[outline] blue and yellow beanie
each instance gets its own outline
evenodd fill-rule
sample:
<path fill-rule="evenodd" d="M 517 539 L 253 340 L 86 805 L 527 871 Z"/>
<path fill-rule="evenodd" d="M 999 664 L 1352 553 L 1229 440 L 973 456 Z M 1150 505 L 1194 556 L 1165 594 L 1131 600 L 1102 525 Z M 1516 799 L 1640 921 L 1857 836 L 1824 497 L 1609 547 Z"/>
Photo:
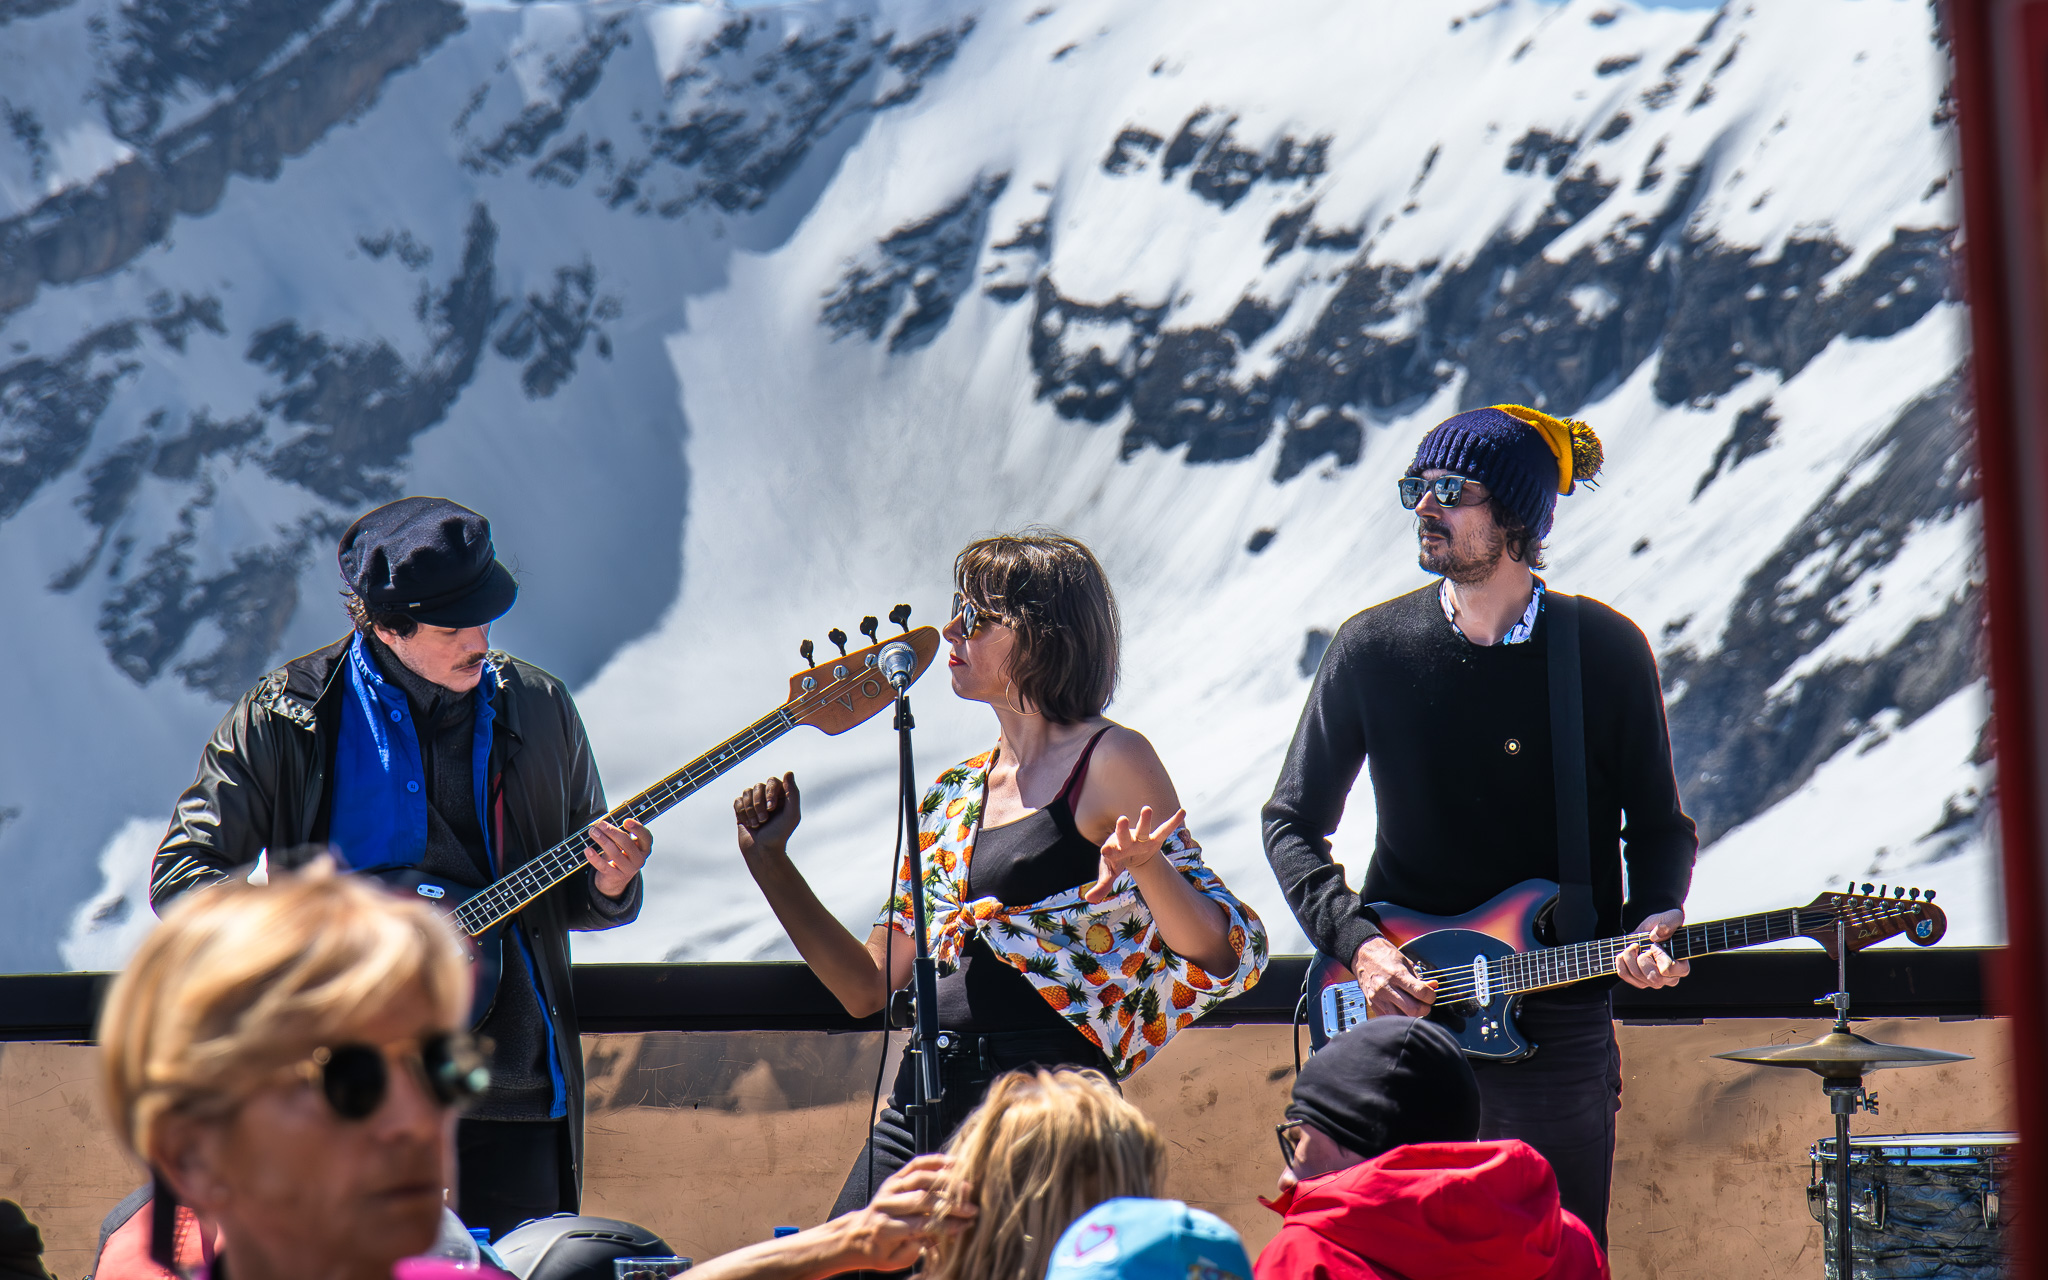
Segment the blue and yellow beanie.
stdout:
<path fill-rule="evenodd" d="M 1578 482 L 1592 480 L 1605 460 L 1601 443 L 1587 423 L 1573 419 L 1559 419 L 1522 405 L 1502 404 L 1462 412 L 1438 424 L 1422 440 L 1407 475 L 1439 468 L 1484 483 L 1537 538 L 1547 536 L 1552 523 L 1556 495 L 1572 493 Z"/>

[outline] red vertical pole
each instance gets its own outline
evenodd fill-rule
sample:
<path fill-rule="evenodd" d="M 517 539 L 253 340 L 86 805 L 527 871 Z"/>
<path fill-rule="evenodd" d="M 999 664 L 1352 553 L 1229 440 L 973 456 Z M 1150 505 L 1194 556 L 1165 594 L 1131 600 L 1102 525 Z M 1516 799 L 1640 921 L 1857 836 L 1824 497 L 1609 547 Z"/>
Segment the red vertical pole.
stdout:
<path fill-rule="evenodd" d="M 2042 321 L 2048 314 L 2048 278 L 2044 278 L 2043 145 L 2048 138 L 2048 3 L 2043 0 L 1948 0 L 1945 6 L 1954 55 L 1964 220 L 1964 277 L 1972 334 L 1971 368 L 1983 509 L 1998 807 L 2008 943 L 1991 979 L 2000 1010 L 2011 1018 L 2015 1108 L 2021 1141 L 2008 1213 L 2014 1277 L 2048 1277 L 2048 1166 L 2041 1157 L 2048 1140 L 2048 1047 L 2044 1039 L 2044 1009 L 2048 1009 L 2048 963 L 2042 926 L 2048 848 L 2042 825 L 2048 722 L 2048 415 L 2044 415 Z"/>

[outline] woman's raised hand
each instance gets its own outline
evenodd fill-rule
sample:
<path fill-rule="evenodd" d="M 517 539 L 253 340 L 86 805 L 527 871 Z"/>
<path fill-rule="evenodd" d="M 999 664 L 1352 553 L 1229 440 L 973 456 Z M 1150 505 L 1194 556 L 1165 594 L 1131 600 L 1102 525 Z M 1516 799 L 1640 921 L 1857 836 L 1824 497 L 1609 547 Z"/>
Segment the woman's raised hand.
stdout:
<path fill-rule="evenodd" d="M 1102 844 L 1098 880 L 1084 891 L 1085 900 L 1097 904 L 1106 898 L 1117 875 L 1124 871 L 1136 872 L 1162 858 L 1162 848 L 1167 839 L 1185 823 L 1185 809 L 1179 809 L 1155 830 L 1151 828 L 1153 809 L 1148 805 L 1141 808 L 1135 820 L 1126 814 L 1118 818 L 1115 830 Z"/>
<path fill-rule="evenodd" d="M 954 1174 L 955 1157 L 941 1154 L 917 1156 L 883 1183 L 868 1206 L 861 1210 L 853 1233 L 859 1243 L 850 1252 L 869 1269 L 887 1271 L 913 1266 L 926 1245 L 964 1230 L 980 1212 L 972 1200 L 972 1188 L 960 1182 Z"/>
<path fill-rule="evenodd" d="M 734 801 L 738 842 L 742 854 L 750 858 L 758 851 L 783 852 L 790 836 L 800 821 L 800 792 L 793 773 L 787 773 L 781 778 L 771 778 L 762 784 L 747 788 Z"/>

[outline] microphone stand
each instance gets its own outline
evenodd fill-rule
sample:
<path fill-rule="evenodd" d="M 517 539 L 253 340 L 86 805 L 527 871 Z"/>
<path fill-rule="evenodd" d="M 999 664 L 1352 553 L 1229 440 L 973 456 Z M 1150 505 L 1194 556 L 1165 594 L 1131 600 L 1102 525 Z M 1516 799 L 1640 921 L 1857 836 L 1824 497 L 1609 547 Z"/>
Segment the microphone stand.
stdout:
<path fill-rule="evenodd" d="M 897 692 L 895 722 L 899 743 L 901 801 L 906 839 L 905 857 L 913 907 L 915 955 L 913 965 L 914 1029 L 909 1050 L 918 1068 L 913 1072 L 913 1101 L 907 1109 L 912 1123 L 915 1154 L 929 1153 L 936 1149 L 935 1131 L 944 1094 L 938 1052 L 942 1044 L 937 1018 L 936 965 L 929 950 L 927 907 L 923 884 L 918 825 L 916 777 L 913 762 L 911 731 L 914 723 L 905 687 Z"/>

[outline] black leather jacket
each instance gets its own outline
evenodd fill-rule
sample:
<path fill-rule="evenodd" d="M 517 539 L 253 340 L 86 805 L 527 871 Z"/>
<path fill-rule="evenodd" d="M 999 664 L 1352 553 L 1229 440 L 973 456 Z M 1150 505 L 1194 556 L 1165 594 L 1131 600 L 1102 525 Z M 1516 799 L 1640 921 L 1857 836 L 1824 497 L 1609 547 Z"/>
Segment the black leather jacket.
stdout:
<path fill-rule="evenodd" d="M 331 777 L 345 681 L 340 677 L 350 636 L 291 661 L 261 680 L 224 718 L 203 751 L 196 778 L 180 798 L 152 866 L 150 901 L 158 911 L 180 892 L 246 873 L 261 853 L 269 850 L 271 867 L 290 868 L 318 853 L 327 835 Z M 579 714 L 561 681 L 539 668 L 497 651 L 487 656 L 499 677 L 487 794 L 504 796 L 507 866 L 530 860 L 607 812 L 603 789 Z M 565 1185 L 579 1203 L 582 1177 L 583 1063 L 569 965 L 568 931 L 605 929 L 637 918 L 642 884 L 636 877 L 622 903 L 602 905 L 588 868 L 528 905 L 514 920 L 530 941 L 566 1075 L 571 1143 Z"/>

